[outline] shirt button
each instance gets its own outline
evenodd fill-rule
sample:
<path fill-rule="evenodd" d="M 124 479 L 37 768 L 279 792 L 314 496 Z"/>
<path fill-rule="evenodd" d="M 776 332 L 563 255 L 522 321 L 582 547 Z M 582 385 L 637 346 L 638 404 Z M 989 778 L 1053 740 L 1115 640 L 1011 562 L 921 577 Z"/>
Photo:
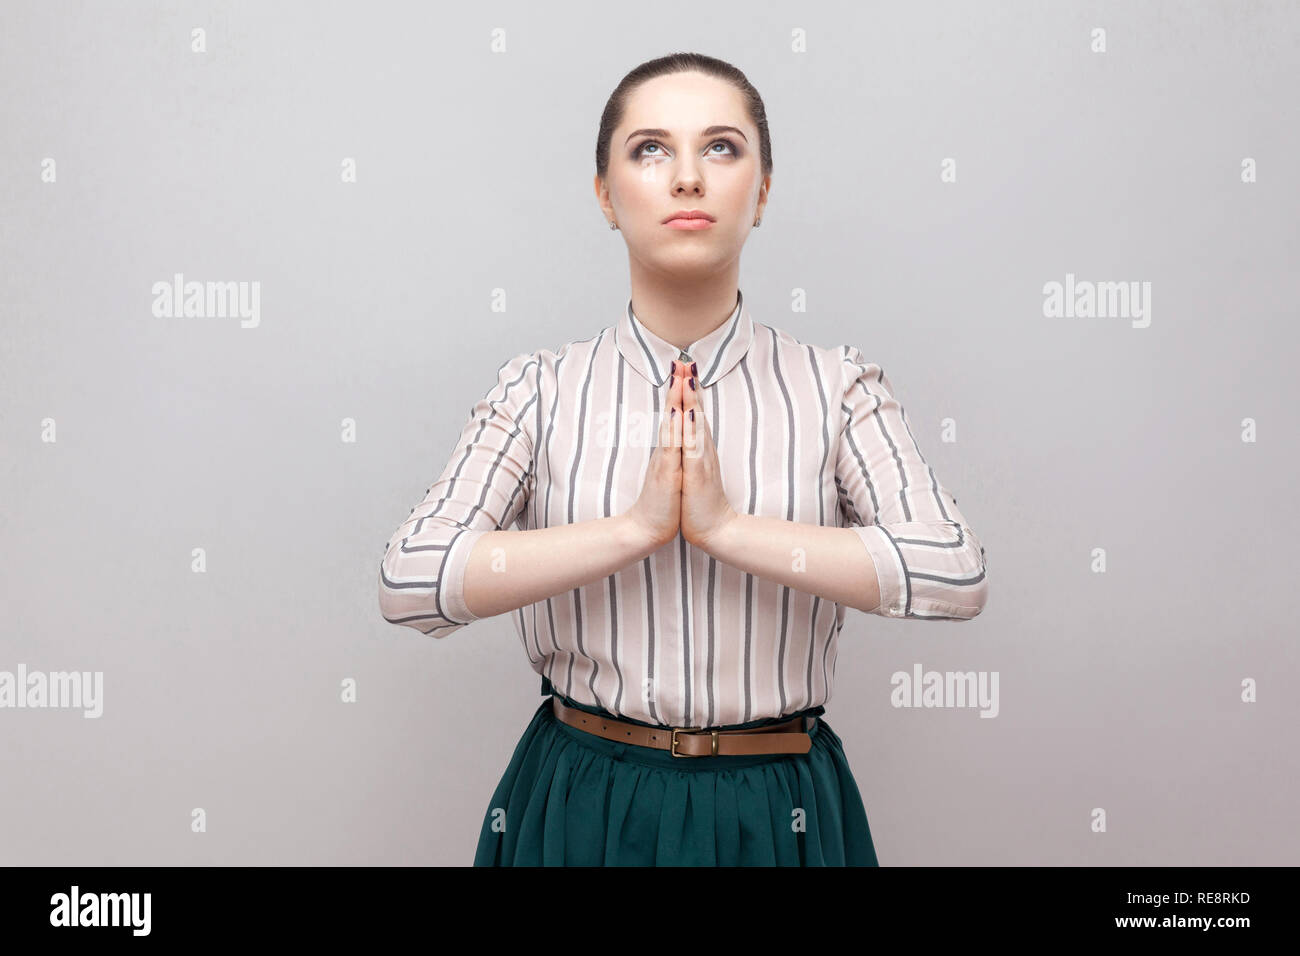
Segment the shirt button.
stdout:
<path fill-rule="evenodd" d="M 688 363 L 690 363 L 692 360 L 688 353 L 684 349 L 680 351 L 679 360 Z"/>

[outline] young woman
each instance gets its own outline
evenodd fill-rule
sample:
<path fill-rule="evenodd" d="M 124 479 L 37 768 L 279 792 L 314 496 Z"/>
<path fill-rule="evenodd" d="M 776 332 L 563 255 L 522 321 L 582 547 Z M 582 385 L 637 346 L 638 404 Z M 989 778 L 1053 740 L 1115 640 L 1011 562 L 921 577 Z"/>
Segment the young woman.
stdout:
<path fill-rule="evenodd" d="M 986 599 L 984 551 L 952 497 L 923 459 L 889 379 L 854 346 L 817 347 L 753 319 L 738 285 L 740 251 L 768 201 L 773 160 L 763 102 L 740 70 L 709 56 L 678 54 L 646 62 L 624 77 L 604 108 L 596 150 L 596 195 L 611 229 L 621 230 L 629 252 L 631 298 L 609 325 L 587 340 L 518 355 L 500 367 L 497 384 L 477 403 L 441 476 L 390 539 L 378 580 L 384 617 L 441 638 L 482 617 L 510 612 L 544 694 L 486 810 L 475 865 L 877 865 L 865 809 L 838 736 L 822 716 L 832 688 L 837 640 L 848 607 L 895 618 L 965 620 L 980 614 Z"/>

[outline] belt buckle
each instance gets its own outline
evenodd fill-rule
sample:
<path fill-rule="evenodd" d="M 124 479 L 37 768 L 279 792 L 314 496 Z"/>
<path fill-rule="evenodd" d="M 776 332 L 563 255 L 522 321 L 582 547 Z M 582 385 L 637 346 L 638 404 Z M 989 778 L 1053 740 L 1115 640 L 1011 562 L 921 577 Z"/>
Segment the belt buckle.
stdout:
<path fill-rule="evenodd" d="M 711 748 L 711 755 L 718 755 L 718 730 L 711 731 L 700 727 L 674 727 L 671 732 L 670 749 L 671 755 L 675 757 L 696 757 L 707 756 L 703 754 L 694 754 L 680 753 L 676 752 L 677 737 L 678 733 L 710 733 L 712 737 Z"/>

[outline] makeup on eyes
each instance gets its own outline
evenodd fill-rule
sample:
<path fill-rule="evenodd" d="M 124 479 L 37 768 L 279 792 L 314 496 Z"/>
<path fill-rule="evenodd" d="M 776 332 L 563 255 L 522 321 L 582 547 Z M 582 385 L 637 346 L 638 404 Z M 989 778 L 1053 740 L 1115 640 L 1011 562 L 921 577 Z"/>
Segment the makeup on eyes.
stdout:
<path fill-rule="evenodd" d="M 642 151 L 645 147 L 652 144 L 658 146 L 662 149 L 664 148 L 663 144 L 653 139 L 648 139 L 634 146 L 630 158 L 635 161 L 643 158 Z M 713 146 L 720 144 L 727 145 L 732 151 L 730 155 L 737 158 L 741 155 L 740 151 L 736 144 L 728 139 L 718 139 L 710 143 L 708 149 L 712 149 Z M 714 153 L 711 155 L 728 155 L 726 154 Z"/>

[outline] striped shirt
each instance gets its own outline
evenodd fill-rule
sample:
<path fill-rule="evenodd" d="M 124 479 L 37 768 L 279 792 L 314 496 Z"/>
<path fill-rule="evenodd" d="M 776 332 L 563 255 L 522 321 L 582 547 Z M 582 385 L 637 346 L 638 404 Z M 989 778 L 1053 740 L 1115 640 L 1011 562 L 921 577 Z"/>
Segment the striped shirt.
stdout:
<path fill-rule="evenodd" d="M 729 320 L 682 351 L 654 334 L 633 314 L 630 301 L 617 322 L 587 340 L 518 355 L 500 367 L 496 384 L 475 404 L 442 473 L 388 541 L 378 575 L 380 609 L 387 620 L 441 638 L 477 619 L 466 607 L 462 581 L 475 541 L 488 531 L 543 528 L 625 513 L 637 499 L 657 435 L 674 359 L 697 362 L 697 379 L 729 501 L 737 512 L 853 529 L 874 561 L 882 603 L 871 614 L 908 619 L 963 620 L 977 616 L 986 600 L 984 549 L 919 449 L 888 376 L 852 345 L 827 348 L 801 343 L 785 332 L 755 321 L 740 296 Z M 512 620 L 533 669 L 568 698 L 645 722 L 678 726 L 717 726 L 783 716 L 830 700 L 838 637 L 848 607 L 741 571 L 694 547 L 679 533 L 675 540 L 602 580 L 514 610 Z"/>

